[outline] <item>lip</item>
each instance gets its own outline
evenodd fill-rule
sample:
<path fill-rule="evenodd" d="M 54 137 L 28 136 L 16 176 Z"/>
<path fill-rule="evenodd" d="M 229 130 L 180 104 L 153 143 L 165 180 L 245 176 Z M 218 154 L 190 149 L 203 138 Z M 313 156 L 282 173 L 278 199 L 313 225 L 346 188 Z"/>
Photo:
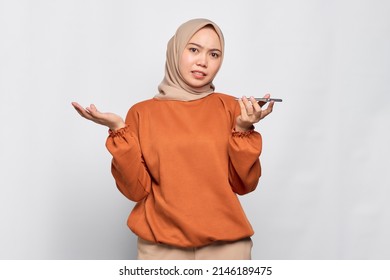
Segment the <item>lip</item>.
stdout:
<path fill-rule="evenodd" d="M 191 70 L 192 75 L 193 75 L 197 78 L 202 78 L 206 77 L 207 74 L 205 72 L 197 70 L 193 70 L 192 72 Z"/>

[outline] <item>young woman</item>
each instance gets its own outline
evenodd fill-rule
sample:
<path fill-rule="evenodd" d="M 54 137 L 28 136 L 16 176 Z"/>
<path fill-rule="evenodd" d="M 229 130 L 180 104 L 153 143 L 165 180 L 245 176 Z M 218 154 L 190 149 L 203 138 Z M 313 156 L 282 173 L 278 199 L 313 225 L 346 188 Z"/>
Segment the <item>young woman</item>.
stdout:
<path fill-rule="evenodd" d="M 130 200 L 137 202 L 128 219 L 128 226 L 138 237 L 138 259 L 251 259 L 252 237 L 254 232 L 241 206 L 237 196 L 251 192 L 256 188 L 261 172 L 259 158 L 262 148 L 261 135 L 255 130 L 253 125 L 272 112 L 273 101 L 265 109 L 253 97 L 236 99 L 235 97 L 215 92 L 213 81 L 222 63 L 224 52 L 224 39 L 220 28 L 208 19 L 193 19 L 181 25 L 168 43 L 165 76 L 158 88 L 160 92 L 153 98 L 136 104 L 130 108 L 125 121 L 117 115 L 110 113 L 100 113 L 94 105 L 84 108 L 75 102 L 71 103 L 81 116 L 109 128 L 109 134 L 106 145 L 112 156 L 112 172 L 119 190 Z"/>

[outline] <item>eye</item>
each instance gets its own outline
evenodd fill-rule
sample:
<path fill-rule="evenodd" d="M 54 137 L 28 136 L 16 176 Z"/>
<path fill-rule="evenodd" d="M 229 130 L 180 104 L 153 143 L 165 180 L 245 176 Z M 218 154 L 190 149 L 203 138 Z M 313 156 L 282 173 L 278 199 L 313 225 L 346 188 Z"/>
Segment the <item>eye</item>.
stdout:
<path fill-rule="evenodd" d="M 198 51 L 197 48 L 193 47 L 191 47 L 190 46 L 189 51 L 194 53 Z"/>
<path fill-rule="evenodd" d="M 220 56 L 220 54 L 215 52 L 212 52 L 211 55 L 213 58 L 219 58 Z"/>

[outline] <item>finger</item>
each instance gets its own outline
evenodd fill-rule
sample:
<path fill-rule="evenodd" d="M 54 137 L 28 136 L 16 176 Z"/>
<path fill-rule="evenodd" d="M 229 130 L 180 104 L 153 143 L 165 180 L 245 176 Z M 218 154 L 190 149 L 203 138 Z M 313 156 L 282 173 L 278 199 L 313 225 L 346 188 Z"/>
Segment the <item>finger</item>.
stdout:
<path fill-rule="evenodd" d="M 248 116 L 253 115 L 254 111 L 253 105 L 251 100 L 249 100 L 244 95 L 242 98 L 244 106 L 245 104 L 246 111 Z"/>
<path fill-rule="evenodd" d="M 241 113 L 241 117 L 243 118 L 247 118 L 248 117 L 247 110 L 246 106 L 243 100 L 243 98 L 239 99 L 238 100 L 239 104 Z"/>
<path fill-rule="evenodd" d="M 262 111 L 261 119 L 262 118 L 263 118 L 270 114 L 273 110 L 273 107 L 275 102 L 273 101 L 271 101 L 265 110 Z"/>
<path fill-rule="evenodd" d="M 261 112 L 261 107 L 252 95 L 250 98 L 250 101 L 253 108 L 253 110 L 256 114 L 257 113 Z"/>
<path fill-rule="evenodd" d="M 76 102 L 73 102 L 71 103 L 74 108 L 78 111 L 83 111 L 84 109 L 81 105 Z"/>
<path fill-rule="evenodd" d="M 258 103 L 260 107 L 262 107 L 268 102 L 260 101 L 258 102 Z M 270 94 L 266 94 L 262 97 L 265 98 L 270 98 Z"/>
<path fill-rule="evenodd" d="M 75 107 L 75 108 L 81 106 L 76 102 L 71 102 L 72 106 Z"/>
<path fill-rule="evenodd" d="M 93 103 L 92 105 L 91 103 L 90 108 L 93 112 L 98 112 L 98 111 L 95 105 Z"/>
<path fill-rule="evenodd" d="M 95 118 L 101 118 L 101 114 L 102 116 L 101 112 L 99 112 L 94 104 L 91 104 L 90 106 L 85 109 L 89 112 L 89 114 Z"/>
<path fill-rule="evenodd" d="M 79 104 L 76 102 L 72 102 L 72 105 L 79 114 L 83 117 L 87 119 L 91 120 L 91 116 L 90 113 Z"/>
<path fill-rule="evenodd" d="M 275 102 L 273 101 L 271 101 L 268 106 L 267 109 L 267 110 L 270 114 L 273 110 L 273 109 Z"/>

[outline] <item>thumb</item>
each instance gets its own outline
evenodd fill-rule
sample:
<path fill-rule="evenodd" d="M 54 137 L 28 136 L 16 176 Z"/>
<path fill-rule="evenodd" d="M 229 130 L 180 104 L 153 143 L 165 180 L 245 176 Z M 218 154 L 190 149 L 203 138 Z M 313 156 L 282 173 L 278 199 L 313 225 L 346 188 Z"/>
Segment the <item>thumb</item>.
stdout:
<path fill-rule="evenodd" d="M 96 117 L 96 116 L 100 114 L 100 112 L 99 112 L 94 104 L 91 104 L 90 106 L 85 109 L 92 115 Z"/>

